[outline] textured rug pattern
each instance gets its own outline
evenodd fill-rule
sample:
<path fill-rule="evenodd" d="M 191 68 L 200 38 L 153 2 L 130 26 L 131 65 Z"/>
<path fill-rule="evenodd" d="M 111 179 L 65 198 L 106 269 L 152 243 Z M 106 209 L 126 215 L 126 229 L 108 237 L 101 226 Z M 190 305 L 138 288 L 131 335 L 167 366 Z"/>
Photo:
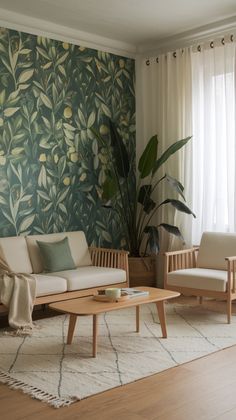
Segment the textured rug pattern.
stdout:
<path fill-rule="evenodd" d="M 98 353 L 97 358 L 92 358 L 92 317 L 82 317 L 78 319 L 72 345 L 65 345 L 66 341 L 68 325 L 68 316 L 60 316 L 37 321 L 37 327 L 31 337 L 14 337 L 6 335 L 2 329 L 0 333 L 0 380 L 12 387 L 21 389 L 35 398 L 45 401 L 56 407 L 62 406 L 95 394 L 148 376 L 227 347 L 236 344 L 236 317 L 233 317 L 231 325 L 226 324 L 226 315 L 206 310 L 199 306 L 190 307 L 186 305 L 167 303 L 166 306 L 168 339 L 162 339 L 160 326 L 155 305 L 145 305 L 141 307 L 140 320 L 140 333 L 135 333 L 135 308 L 107 313 L 99 317 Z"/>

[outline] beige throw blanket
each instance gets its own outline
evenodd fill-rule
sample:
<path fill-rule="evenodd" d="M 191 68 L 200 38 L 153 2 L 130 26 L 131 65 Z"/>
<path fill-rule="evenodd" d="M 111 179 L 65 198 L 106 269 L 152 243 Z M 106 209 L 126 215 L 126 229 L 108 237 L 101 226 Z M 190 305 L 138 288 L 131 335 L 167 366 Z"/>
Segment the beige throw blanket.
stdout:
<path fill-rule="evenodd" d="M 13 328 L 23 330 L 32 329 L 33 325 L 32 320 L 32 314 L 33 306 L 36 294 L 36 282 L 33 276 L 28 274 L 12 272 L 6 261 L 2 255 L 0 255 L 0 300 L 8 309 L 8 317 L 9 325 Z"/>

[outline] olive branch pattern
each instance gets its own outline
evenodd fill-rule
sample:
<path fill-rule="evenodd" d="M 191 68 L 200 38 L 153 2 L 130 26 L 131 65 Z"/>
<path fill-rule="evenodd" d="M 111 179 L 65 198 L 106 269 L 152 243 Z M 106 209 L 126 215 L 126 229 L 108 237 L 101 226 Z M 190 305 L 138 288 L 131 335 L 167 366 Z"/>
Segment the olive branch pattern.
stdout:
<path fill-rule="evenodd" d="M 114 213 L 102 207 L 101 200 L 102 185 L 106 176 L 107 157 L 106 152 L 98 143 L 91 129 L 93 127 L 103 135 L 108 133 L 107 119 L 111 118 L 118 123 L 132 161 L 135 175 L 135 105 L 134 82 L 134 60 L 115 55 L 41 37 L 2 28 L 0 32 L 0 236 L 7 236 L 75 230 L 80 229 L 84 230 L 90 244 L 119 247 L 125 246 L 123 230 Z"/>

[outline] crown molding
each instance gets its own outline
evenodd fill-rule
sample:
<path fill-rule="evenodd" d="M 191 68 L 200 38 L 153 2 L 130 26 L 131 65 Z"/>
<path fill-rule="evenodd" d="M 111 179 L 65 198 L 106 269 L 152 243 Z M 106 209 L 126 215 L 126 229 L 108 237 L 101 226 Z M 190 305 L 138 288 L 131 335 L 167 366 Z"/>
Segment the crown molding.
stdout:
<path fill-rule="evenodd" d="M 210 40 L 217 37 L 224 36 L 227 32 L 236 33 L 236 16 L 232 16 L 225 19 L 165 38 L 149 43 L 144 43 L 137 46 L 136 45 L 108 38 L 56 24 L 51 22 L 17 13 L 4 9 L 0 8 L 0 26 L 6 28 L 46 37 L 64 42 L 68 42 L 72 44 L 107 52 L 126 57 L 135 59 L 139 57 L 145 57 L 167 52 L 178 48 L 190 46 L 197 43 Z"/>
<path fill-rule="evenodd" d="M 127 43 L 96 35 L 56 24 L 51 22 L 17 13 L 0 8 L 0 26 L 6 28 L 41 36 L 78 45 L 85 47 L 107 52 L 118 55 L 130 58 L 135 58 L 137 50 L 135 45 Z"/>
<path fill-rule="evenodd" d="M 139 56 L 145 57 L 158 54 L 167 52 L 178 48 L 190 46 L 197 44 L 204 41 L 212 40 L 213 37 L 216 38 L 224 35 L 229 32 L 236 33 L 236 16 L 232 16 L 228 18 L 206 25 L 178 34 L 162 39 L 158 41 L 147 44 L 140 44 L 137 49 Z"/>

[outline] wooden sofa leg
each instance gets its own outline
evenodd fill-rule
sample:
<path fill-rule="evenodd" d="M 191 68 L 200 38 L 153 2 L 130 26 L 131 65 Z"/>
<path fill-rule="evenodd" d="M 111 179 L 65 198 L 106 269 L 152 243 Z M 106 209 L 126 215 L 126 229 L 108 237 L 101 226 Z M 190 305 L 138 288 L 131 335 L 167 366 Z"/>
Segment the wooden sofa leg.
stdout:
<path fill-rule="evenodd" d="M 199 304 L 202 304 L 203 302 L 203 296 L 199 296 Z"/>
<path fill-rule="evenodd" d="M 231 317 L 232 307 L 232 303 L 230 299 L 228 299 L 227 302 L 227 321 L 229 325 L 231 322 Z"/>

